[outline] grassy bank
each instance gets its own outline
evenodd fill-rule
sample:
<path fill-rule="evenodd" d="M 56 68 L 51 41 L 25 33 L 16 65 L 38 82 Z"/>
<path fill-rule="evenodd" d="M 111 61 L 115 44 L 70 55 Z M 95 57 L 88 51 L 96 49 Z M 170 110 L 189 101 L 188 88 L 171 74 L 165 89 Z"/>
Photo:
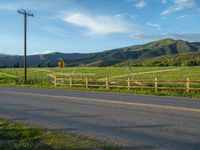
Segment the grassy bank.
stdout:
<path fill-rule="evenodd" d="M 50 131 L 21 124 L 9 122 L 4 120 L 0 120 L 0 149 L 3 150 L 98 150 L 112 150 L 117 149 L 101 143 L 97 141 L 83 137 L 81 137 L 71 134 L 61 133 Z"/>

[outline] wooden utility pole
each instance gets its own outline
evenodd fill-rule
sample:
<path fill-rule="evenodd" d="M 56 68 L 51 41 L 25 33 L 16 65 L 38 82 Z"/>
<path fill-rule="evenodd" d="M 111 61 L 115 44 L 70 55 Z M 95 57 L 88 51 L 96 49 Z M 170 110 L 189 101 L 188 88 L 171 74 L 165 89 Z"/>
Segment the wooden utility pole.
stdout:
<path fill-rule="evenodd" d="M 22 14 L 23 16 L 24 14 L 24 81 L 26 84 L 27 80 L 27 16 L 29 16 L 33 17 L 33 14 L 29 11 L 22 9 L 17 11 L 19 12 L 18 13 Z"/>

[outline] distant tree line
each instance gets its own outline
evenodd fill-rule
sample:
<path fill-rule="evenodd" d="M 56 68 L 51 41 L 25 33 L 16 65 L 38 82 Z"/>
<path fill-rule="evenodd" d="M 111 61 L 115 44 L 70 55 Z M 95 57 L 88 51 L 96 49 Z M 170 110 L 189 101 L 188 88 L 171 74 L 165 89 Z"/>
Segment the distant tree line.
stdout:
<path fill-rule="evenodd" d="M 20 61 L 17 61 L 17 62 L 13 64 L 13 68 L 20 68 L 24 66 L 18 62 Z"/>
<path fill-rule="evenodd" d="M 173 62 L 161 61 L 156 61 L 148 63 L 141 63 L 143 62 L 139 63 L 135 62 L 137 63 L 131 63 L 131 66 L 139 66 L 137 67 L 142 66 L 140 67 L 144 66 L 147 67 L 147 66 L 151 67 L 150 66 L 154 67 L 152 66 L 161 66 L 159 67 L 168 66 L 200 66 L 200 60 L 190 60 L 182 62 L 180 61 Z"/>
<path fill-rule="evenodd" d="M 50 63 L 47 63 L 47 65 L 44 65 L 40 63 L 39 63 L 35 66 L 33 66 L 37 68 L 46 67 L 50 67 L 48 68 L 52 67 L 55 67 L 55 65 Z M 14 63 L 12 67 L 15 68 L 20 68 L 24 67 L 24 65 L 18 61 L 15 62 L 17 63 Z M 0 68 L 3 68 L 7 67 L 6 66 L 2 66 L 2 67 L 1 66 L 0 64 Z"/>

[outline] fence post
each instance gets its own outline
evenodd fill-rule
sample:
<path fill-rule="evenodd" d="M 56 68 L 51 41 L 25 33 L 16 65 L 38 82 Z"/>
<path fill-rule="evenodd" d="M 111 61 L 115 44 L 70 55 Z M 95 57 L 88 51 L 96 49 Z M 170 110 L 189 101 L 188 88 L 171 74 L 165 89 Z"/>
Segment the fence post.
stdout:
<path fill-rule="evenodd" d="M 110 89 L 109 88 L 108 77 L 106 77 L 106 90 Z"/>
<path fill-rule="evenodd" d="M 72 87 L 72 77 L 70 75 L 69 83 L 70 81 L 69 85 L 70 83 L 70 87 Z"/>
<path fill-rule="evenodd" d="M 128 78 L 127 82 L 128 86 L 128 90 L 130 90 L 130 78 Z"/>
<path fill-rule="evenodd" d="M 86 88 L 88 88 L 88 77 L 86 75 Z"/>
<path fill-rule="evenodd" d="M 158 89 L 158 79 L 159 78 L 155 77 L 155 89 L 156 93 Z"/>
<path fill-rule="evenodd" d="M 57 87 L 57 80 L 55 75 L 54 80 L 55 87 Z"/>
<path fill-rule="evenodd" d="M 63 86 L 63 71 L 61 69 L 61 89 Z"/>
<path fill-rule="evenodd" d="M 187 77 L 186 88 L 187 92 L 191 91 L 190 90 L 190 82 L 189 77 Z"/>

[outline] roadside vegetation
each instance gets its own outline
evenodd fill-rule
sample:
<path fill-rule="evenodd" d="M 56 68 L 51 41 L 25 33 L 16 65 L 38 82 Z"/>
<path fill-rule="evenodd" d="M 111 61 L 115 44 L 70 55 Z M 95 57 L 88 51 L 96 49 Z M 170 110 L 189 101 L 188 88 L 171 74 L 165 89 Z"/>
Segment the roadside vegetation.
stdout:
<path fill-rule="evenodd" d="M 70 74 L 72 74 L 72 77 L 85 78 L 86 75 L 90 79 L 99 79 L 107 77 L 114 79 L 125 79 L 125 81 L 128 77 L 133 80 L 135 79 L 138 80 L 146 79 L 144 80 L 154 80 L 156 76 L 158 79 L 167 80 L 186 80 L 187 76 L 191 80 L 200 80 L 200 67 L 142 67 L 130 67 L 132 68 L 126 67 L 66 67 L 63 71 L 63 78 L 67 77 Z M 24 85 L 23 76 L 23 68 L 2 68 L 0 71 L 0 85 L 22 86 L 39 87 L 51 88 L 55 88 L 52 82 L 53 81 L 49 76 L 50 74 L 60 76 L 62 72 L 57 68 L 32 68 L 28 69 L 28 82 Z M 107 90 L 113 92 L 121 92 L 141 94 L 165 95 L 170 96 L 180 96 L 200 98 L 200 91 L 194 91 L 186 92 L 188 91 L 165 90 L 160 90 L 156 91 L 153 89 L 133 89 L 129 90 L 125 89 L 113 89 L 115 88 Z M 77 87 L 57 86 L 57 88 L 70 89 L 75 89 L 86 90 L 86 88 L 82 87 Z M 106 91 L 105 88 L 89 88 L 88 90 L 102 91 Z M 136 74 L 138 73 L 142 73 L 144 72 L 151 72 L 144 74 Z M 200 84 L 193 85 L 200 88 Z M 162 72 L 164 70 L 171 70 L 173 71 Z M 174 87 L 178 85 L 178 84 L 169 85 Z M 185 82 L 183 84 L 179 86 L 185 86 Z M 161 72 L 153 72 L 151 71 L 161 71 Z M 129 74 L 135 74 L 133 75 L 128 75 Z M 173 69 L 178 69 L 174 71 Z"/>
<path fill-rule="evenodd" d="M 43 129 L 39 128 L 37 128 L 26 125 L 15 123 L 3 120 L 0 120 L 0 149 L 3 150 L 112 150 L 117 149 L 97 141 L 83 137 L 77 136 L 73 134 L 61 133 Z"/>

